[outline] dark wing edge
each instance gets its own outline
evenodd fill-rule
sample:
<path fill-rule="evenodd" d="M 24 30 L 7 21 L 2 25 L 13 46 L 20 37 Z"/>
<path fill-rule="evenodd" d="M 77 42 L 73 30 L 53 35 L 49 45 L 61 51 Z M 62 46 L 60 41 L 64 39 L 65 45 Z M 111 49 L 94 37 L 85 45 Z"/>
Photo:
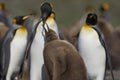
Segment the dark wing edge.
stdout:
<path fill-rule="evenodd" d="M 63 36 L 62 32 L 58 27 L 58 33 L 60 40 L 65 40 L 64 36 Z"/>
<path fill-rule="evenodd" d="M 25 55 L 23 61 L 23 63 L 21 65 L 21 69 L 19 73 L 20 74 L 22 75 L 20 77 L 24 76 L 23 75 L 23 71 L 24 69 L 23 68 L 25 63 L 25 59 L 26 60 L 29 58 L 30 48 L 33 41 L 36 33 L 37 27 L 41 21 L 42 20 L 38 21 L 36 25 L 33 27 L 32 32 L 29 39 L 28 40 L 27 46 L 25 51 Z M 29 63 L 30 63 L 30 62 L 29 61 Z M 29 65 L 29 64 L 28 63 L 28 65 Z"/>
<path fill-rule="evenodd" d="M 109 50 L 107 44 L 106 45 L 104 37 L 102 33 L 99 29 L 100 28 L 97 28 L 96 26 L 92 28 L 95 30 L 96 30 L 99 36 L 99 39 L 101 43 L 105 50 L 106 54 L 107 61 L 109 66 L 112 78 L 112 80 L 114 80 L 114 77 L 112 68 L 112 64 Z"/>
<path fill-rule="evenodd" d="M 16 29 L 10 29 L 6 34 L 3 39 L 0 47 L 1 51 L 0 49 L 2 56 L 2 61 L 3 67 L 2 65 L 3 71 L 3 76 L 5 79 L 5 75 L 6 76 L 9 64 L 10 59 L 9 55 L 10 57 L 10 43 L 13 38 L 14 32 L 15 34 Z"/>
<path fill-rule="evenodd" d="M 30 38 L 28 41 L 27 47 L 25 52 L 25 56 L 24 60 L 28 58 L 28 53 L 30 49 L 32 43 L 34 39 L 36 33 L 37 27 L 41 21 L 40 21 L 33 27 L 32 32 Z"/>
<path fill-rule="evenodd" d="M 42 69 L 42 80 L 49 80 L 49 75 L 48 77 L 47 69 L 45 65 L 46 64 L 43 64 Z"/>

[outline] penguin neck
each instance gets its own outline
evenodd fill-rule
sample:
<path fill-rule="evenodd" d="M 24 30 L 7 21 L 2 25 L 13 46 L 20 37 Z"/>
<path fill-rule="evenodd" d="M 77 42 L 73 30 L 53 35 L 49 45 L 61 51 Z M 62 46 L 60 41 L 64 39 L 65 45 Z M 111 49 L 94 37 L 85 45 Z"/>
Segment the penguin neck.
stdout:
<path fill-rule="evenodd" d="M 56 40 L 58 40 L 59 39 L 57 35 L 53 30 L 49 30 L 49 32 L 46 32 L 45 35 L 45 40 L 46 42 L 50 42 Z"/>
<path fill-rule="evenodd" d="M 92 30 L 92 26 L 87 24 L 86 23 L 83 27 L 83 29 L 88 30 Z"/>
<path fill-rule="evenodd" d="M 22 33 L 27 32 L 27 28 L 23 26 L 22 25 L 19 29 L 19 31 L 24 32 Z"/>
<path fill-rule="evenodd" d="M 47 23 L 54 21 L 54 17 L 51 16 L 47 18 L 46 22 L 49 22 Z"/>
<path fill-rule="evenodd" d="M 49 36 L 45 38 L 46 43 L 47 42 L 50 42 L 56 40 L 58 40 L 58 37 L 51 35 L 49 35 Z"/>

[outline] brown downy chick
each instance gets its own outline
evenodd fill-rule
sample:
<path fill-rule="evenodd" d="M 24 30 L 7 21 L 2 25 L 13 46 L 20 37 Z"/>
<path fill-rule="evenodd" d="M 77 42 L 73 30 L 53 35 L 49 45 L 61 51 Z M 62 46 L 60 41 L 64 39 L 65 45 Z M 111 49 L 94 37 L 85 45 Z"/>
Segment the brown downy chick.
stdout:
<path fill-rule="evenodd" d="M 49 29 L 48 32 L 45 33 L 45 41 L 48 42 L 55 40 L 58 40 L 59 39 L 56 33 L 57 32 L 55 32 L 51 29 Z"/>
<path fill-rule="evenodd" d="M 82 59 L 79 55 L 77 51 L 73 45 L 68 42 L 64 40 L 59 40 L 57 35 L 53 30 L 49 29 L 49 30 L 45 32 L 45 38 L 47 42 L 45 46 L 43 55 L 44 57 L 44 63 L 47 69 L 48 74 L 49 76 L 49 80 L 87 80 L 86 69 L 84 63 Z"/>

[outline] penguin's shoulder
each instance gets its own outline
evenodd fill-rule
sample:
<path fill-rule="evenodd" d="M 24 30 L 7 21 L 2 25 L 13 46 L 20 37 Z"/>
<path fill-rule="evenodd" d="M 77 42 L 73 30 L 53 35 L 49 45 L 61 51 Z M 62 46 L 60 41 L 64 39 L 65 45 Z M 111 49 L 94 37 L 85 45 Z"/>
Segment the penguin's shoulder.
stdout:
<path fill-rule="evenodd" d="M 105 42 L 104 35 L 103 34 L 97 26 L 93 26 L 92 28 L 97 32 L 99 39 L 103 47 L 106 48 L 107 47 Z"/>
<path fill-rule="evenodd" d="M 82 30 L 86 30 L 90 31 L 94 30 L 93 29 L 91 25 L 84 24 L 86 25 L 83 25 Z"/>
<path fill-rule="evenodd" d="M 27 28 L 23 26 L 19 28 L 15 31 L 21 32 L 24 33 L 26 33 L 27 32 Z"/>
<path fill-rule="evenodd" d="M 97 33 L 92 27 L 91 25 L 83 25 L 82 29 L 81 27 L 80 35 L 86 36 L 90 35 L 94 35 L 92 34 L 96 35 Z"/>
<path fill-rule="evenodd" d="M 50 18 L 49 16 L 46 22 L 50 22 L 55 20 L 54 19 L 51 15 Z"/>
<path fill-rule="evenodd" d="M 5 36 L 4 35 L 3 43 L 7 43 L 5 42 L 9 40 L 10 41 L 11 41 L 15 34 L 17 30 L 17 28 L 12 28 L 14 29 L 9 29 Z"/>

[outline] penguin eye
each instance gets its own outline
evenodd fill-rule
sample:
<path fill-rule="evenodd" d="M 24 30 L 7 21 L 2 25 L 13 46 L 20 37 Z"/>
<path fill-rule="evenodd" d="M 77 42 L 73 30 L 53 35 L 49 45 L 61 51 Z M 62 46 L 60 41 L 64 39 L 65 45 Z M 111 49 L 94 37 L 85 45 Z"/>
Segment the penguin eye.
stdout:
<path fill-rule="evenodd" d="M 53 6 L 50 2 L 50 6 L 53 7 Z"/>

